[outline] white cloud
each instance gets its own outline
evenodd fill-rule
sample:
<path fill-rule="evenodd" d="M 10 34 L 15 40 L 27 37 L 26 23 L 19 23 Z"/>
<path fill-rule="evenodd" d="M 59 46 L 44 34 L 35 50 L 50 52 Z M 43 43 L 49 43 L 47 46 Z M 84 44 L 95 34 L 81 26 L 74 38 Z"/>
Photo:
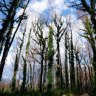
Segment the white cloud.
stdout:
<path fill-rule="evenodd" d="M 6 63 L 7 61 L 6 66 L 10 66 L 13 59 L 11 54 L 9 53 L 6 59 Z M 0 57 L 0 61 L 2 59 L 1 55 Z"/>
<path fill-rule="evenodd" d="M 44 12 L 47 8 L 48 5 L 46 4 L 48 4 L 47 1 L 48 0 L 42 0 L 41 2 L 35 1 L 34 3 L 30 3 L 29 6 L 29 10 L 32 10 L 34 12 L 40 13 Z"/>
<path fill-rule="evenodd" d="M 54 0 L 53 6 L 54 10 L 57 14 L 62 14 L 63 11 L 68 9 L 67 2 L 66 4 L 65 0 Z"/>
<path fill-rule="evenodd" d="M 68 9 L 67 5 L 65 4 L 65 0 L 55 0 L 55 3 L 56 9 L 61 9 L 58 11 L 62 10 L 60 11 Z"/>
<path fill-rule="evenodd" d="M 12 62 L 13 59 L 11 54 L 8 54 L 8 56 L 6 60 L 7 63 L 5 64 L 8 66 L 10 66 Z"/>
<path fill-rule="evenodd" d="M 65 3 L 65 0 L 43 0 L 39 1 L 35 0 L 33 1 L 35 2 L 31 1 L 28 8 L 26 9 L 29 11 L 39 14 L 43 13 L 45 10 L 49 9 L 49 7 L 50 7 L 54 8 L 51 10 L 54 10 L 56 13 L 61 14 L 63 10 L 67 10 L 68 8 L 67 3 Z"/>

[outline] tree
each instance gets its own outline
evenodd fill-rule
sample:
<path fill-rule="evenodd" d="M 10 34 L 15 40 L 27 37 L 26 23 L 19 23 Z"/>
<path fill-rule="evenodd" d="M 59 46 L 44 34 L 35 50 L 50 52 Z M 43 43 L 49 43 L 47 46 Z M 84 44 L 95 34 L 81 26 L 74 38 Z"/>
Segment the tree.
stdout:
<path fill-rule="evenodd" d="M 53 62 L 54 51 L 53 44 L 53 30 L 51 26 L 50 25 L 49 30 L 48 43 L 48 89 L 51 89 L 52 88 L 53 78 L 52 68 Z"/>
<path fill-rule="evenodd" d="M 43 69 L 44 65 L 43 67 L 44 63 L 44 55 L 46 52 L 45 53 L 46 47 L 46 42 L 47 38 L 45 37 L 44 39 L 43 32 L 44 34 L 43 27 L 43 22 L 38 20 L 36 24 L 34 25 L 33 26 L 33 30 L 35 34 L 36 38 L 37 39 L 33 39 L 36 43 L 36 44 L 40 45 L 37 47 L 39 47 L 39 51 L 36 51 L 38 52 L 36 53 L 40 55 L 40 60 L 39 62 L 36 58 L 36 60 L 40 65 L 41 63 L 41 66 L 40 69 L 41 67 L 40 72 L 40 78 L 39 87 L 39 91 L 42 92 L 43 82 L 42 84 L 43 80 L 43 71 L 44 67 Z"/>
<path fill-rule="evenodd" d="M 0 47 L 4 46 L 2 44 L 6 45 L 4 47 L 3 54 L 1 59 L 0 70 L 0 79 L 1 81 L 3 70 L 5 65 L 5 61 L 8 54 L 9 50 L 11 46 L 15 36 L 17 32 L 22 20 L 25 19 L 25 11 L 29 2 L 29 0 L 28 1 L 24 8 L 23 12 L 21 16 L 22 17 L 19 17 L 18 25 L 13 35 L 12 36 L 14 21 L 15 23 L 14 19 L 15 21 L 16 9 L 17 8 L 19 3 L 21 2 L 17 0 L 13 0 L 13 2 L 12 3 L 13 5 L 11 5 L 13 9 L 14 10 L 10 9 L 10 10 L 13 12 L 9 14 L 8 17 L 5 18 L 7 18 L 3 24 L 2 26 L 3 26 L 1 30 L 0 31 L 0 44 L 1 46 Z M 5 37 L 2 35 L 6 34 Z M 13 3 L 16 3 L 16 5 L 14 4 Z M 4 39 L 5 38 L 7 39 Z"/>
<path fill-rule="evenodd" d="M 96 30 L 92 29 L 92 25 L 88 18 L 86 16 L 84 24 L 85 26 L 84 34 L 82 35 L 81 36 L 85 38 L 86 38 L 86 40 L 90 43 L 92 50 L 93 54 L 93 58 L 92 63 L 94 70 L 94 89 L 95 91 L 96 83 L 96 70 L 95 72 L 96 68 L 96 55 L 95 57 L 96 53 L 96 41 L 94 31 Z M 91 59 L 91 58 L 90 57 L 90 59 Z"/>
<path fill-rule="evenodd" d="M 21 89 L 22 92 L 26 90 L 26 82 L 27 78 L 26 80 L 27 70 L 27 58 L 29 51 L 30 46 L 30 42 L 31 32 L 32 28 L 31 28 L 28 36 L 28 40 L 26 46 L 25 57 L 22 56 L 24 64 L 23 65 L 23 80 L 22 84 Z M 25 27 L 25 32 L 27 30 Z"/>
<path fill-rule="evenodd" d="M 22 56 L 23 60 L 23 63 L 24 61 L 23 66 L 23 81 L 21 87 L 21 92 L 25 92 L 26 90 L 26 79 L 27 67 L 27 63 L 25 58 L 23 57 Z"/>
<path fill-rule="evenodd" d="M 80 3 L 78 4 L 74 3 L 76 4 L 73 4 L 73 7 L 78 8 L 78 9 L 84 11 L 82 12 L 87 12 L 89 14 L 90 18 L 90 23 L 88 19 L 85 20 L 85 21 L 87 25 L 87 27 L 85 24 L 85 28 L 87 29 L 85 33 L 87 33 L 86 36 L 84 36 L 88 41 L 90 44 L 92 49 L 93 55 L 93 63 L 92 63 L 94 70 L 94 76 L 95 74 L 94 79 L 94 93 L 96 89 L 96 17 L 95 19 L 96 15 L 96 10 L 95 6 L 96 2 L 95 0 L 90 0 L 89 3 L 85 0 L 80 0 Z"/>
<path fill-rule="evenodd" d="M 74 49 L 75 56 L 76 62 L 76 71 L 77 75 L 76 73 L 77 79 L 77 91 L 78 89 L 81 93 L 82 91 L 82 86 L 83 88 L 82 81 L 83 71 L 81 65 L 81 61 L 83 60 L 81 60 L 79 55 L 80 53 L 80 52 L 77 48 L 77 44 L 76 47 Z"/>
<path fill-rule="evenodd" d="M 47 87 L 46 84 L 47 86 L 46 80 L 47 82 L 47 69 L 48 65 L 47 67 L 48 63 L 48 55 L 47 57 L 48 53 L 48 51 L 47 53 L 48 49 L 47 46 L 48 48 L 47 44 L 47 40 L 46 39 L 46 44 L 44 57 L 44 74 L 43 83 L 43 87 L 46 88 Z"/>
<path fill-rule="evenodd" d="M 60 42 L 63 35 L 66 30 L 67 26 L 64 28 L 63 27 L 64 21 L 63 23 L 61 16 L 59 19 L 59 16 L 58 18 L 56 14 L 54 18 L 53 17 L 53 22 L 56 28 L 56 31 L 54 31 L 54 36 L 56 40 L 56 44 L 57 50 L 56 48 L 57 52 L 57 56 L 56 54 L 57 61 L 56 59 L 57 63 L 56 79 L 57 87 L 63 87 L 63 82 L 62 69 L 61 59 L 60 54 Z"/>
<path fill-rule="evenodd" d="M 69 60 L 70 66 L 70 77 L 71 89 L 74 89 L 75 87 L 75 72 L 74 59 L 74 52 L 73 39 L 72 31 L 71 29 L 71 34 L 70 47 L 70 51 L 69 56 L 70 54 L 69 58 L 70 56 Z M 70 27 L 71 27 L 71 26 L 70 25 Z"/>
<path fill-rule="evenodd" d="M 68 90 L 69 86 L 69 81 L 68 68 L 68 55 L 69 43 L 69 36 L 67 30 L 65 33 L 65 67 L 64 65 L 65 69 L 65 88 L 67 88 Z"/>
<path fill-rule="evenodd" d="M 17 50 L 16 58 L 15 58 L 14 71 L 12 81 L 12 92 L 15 91 L 16 87 L 16 76 L 18 69 L 20 57 L 23 45 L 24 41 L 25 31 L 26 33 L 26 26 L 23 33 L 23 36 L 21 40 L 21 43 L 18 49 Z"/>

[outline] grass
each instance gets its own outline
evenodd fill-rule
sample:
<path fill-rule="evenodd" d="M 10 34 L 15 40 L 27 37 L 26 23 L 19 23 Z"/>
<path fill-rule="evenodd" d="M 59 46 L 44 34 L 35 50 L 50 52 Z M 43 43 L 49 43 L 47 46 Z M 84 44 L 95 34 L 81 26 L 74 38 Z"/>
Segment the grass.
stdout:
<path fill-rule="evenodd" d="M 0 92 L 0 96 L 40 96 L 42 95 L 38 92 L 33 91 L 31 92 L 22 92 L 24 93 L 18 92 L 13 92 L 15 93 L 9 92 Z"/>
<path fill-rule="evenodd" d="M 9 91 L 4 92 L 0 91 L 0 96 L 61 96 L 65 93 L 64 90 L 61 90 L 57 89 L 59 90 L 56 89 L 54 90 L 49 90 L 45 92 L 42 92 L 42 93 L 38 91 L 24 92 L 21 93 L 20 91 L 15 92 L 11 93 L 13 92 L 7 92 Z"/>
<path fill-rule="evenodd" d="M 79 96 L 78 92 L 72 92 L 72 91 L 66 89 L 65 91 L 64 89 L 52 89 L 52 90 L 47 90 L 48 91 L 42 92 L 42 93 L 38 91 L 22 92 L 22 93 L 20 91 L 12 92 L 10 91 L 8 92 L 8 91 L 6 91 L 4 92 L 4 91 L 0 91 L 0 96 L 62 96 L 66 94 L 66 96 Z M 73 93 L 75 93 L 73 94 Z M 74 95 L 74 94 L 76 94 Z M 71 94 L 71 95 L 70 95 Z M 77 94 L 78 94 L 78 95 Z"/>

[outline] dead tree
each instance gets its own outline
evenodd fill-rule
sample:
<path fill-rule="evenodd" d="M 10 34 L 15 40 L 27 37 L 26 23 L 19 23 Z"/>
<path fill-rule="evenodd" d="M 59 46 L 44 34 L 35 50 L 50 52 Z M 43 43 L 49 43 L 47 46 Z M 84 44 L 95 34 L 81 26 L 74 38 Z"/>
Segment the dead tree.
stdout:
<path fill-rule="evenodd" d="M 54 24 L 56 28 L 56 32 L 55 30 L 54 33 L 53 32 L 56 42 L 57 50 L 56 48 L 57 53 L 56 58 L 57 58 L 56 63 L 57 61 L 57 65 L 56 78 L 56 83 L 57 87 L 63 87 L 63 82 L 62 69 L 61 59 L 60 54 L 60 42 L 63 35 L 66 30 L 67 27 L 64 28 L 63 24 L 65 23 L 63 22 L 61 16 L 59 19 L 59 16 L 58 18 L 56 14 L 55 17 L 53 19 Z"/>
<path fill-rule="evenodd" d="M 43 71 L 44 67 L 43 69 L 44 65 L 43 67 L 44 63 L 44 58 L 45 50 L 46 42 L 46 38 L 44 38 L 43 33 L 43 26 L 42 21 L 36 21 L 39 22 L 32 26 L 34 27 L 33 30 L 35 34 L 36 38 L 37 39 L 32 39 L 39 45 L 38 48 L 39 46 L 39 51 L 37 51 L 37 55 L 38 53 L 40 55 L 40 59 L 42 60 L 39 61 L 35 58 L 38 63 L 42 65 L 41 66 L 40 69 L 41 67 L 40 72 L 40 80 L 39 87 L 39 91 L 42 92 L 43 83 L 42 85 L 43 79 Z"/>

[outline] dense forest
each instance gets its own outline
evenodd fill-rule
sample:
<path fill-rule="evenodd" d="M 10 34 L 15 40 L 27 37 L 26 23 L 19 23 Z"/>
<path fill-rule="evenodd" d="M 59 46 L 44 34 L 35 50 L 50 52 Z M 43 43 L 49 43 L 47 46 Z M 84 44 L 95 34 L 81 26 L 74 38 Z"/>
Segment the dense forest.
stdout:
<path fill-rule="evenodd" d="M 96 96 L 96 16 L 96 0 L 0 0 L 0 96 Z M 63 13 L 65 9 L 68 9 L 67 12 Z M 38 13 L 37 11 L 38 8 Z"/>

